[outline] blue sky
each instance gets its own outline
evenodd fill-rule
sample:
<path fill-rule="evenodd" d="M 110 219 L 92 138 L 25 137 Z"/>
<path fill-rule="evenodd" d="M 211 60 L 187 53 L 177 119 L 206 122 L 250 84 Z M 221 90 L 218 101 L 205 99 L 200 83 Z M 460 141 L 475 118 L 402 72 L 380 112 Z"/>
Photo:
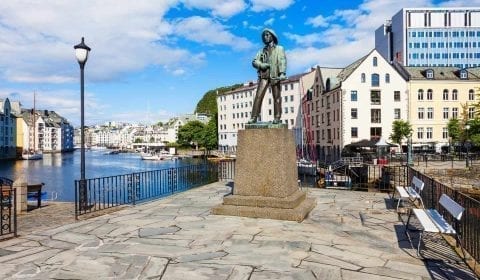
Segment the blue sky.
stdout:
<path fill-rule="evenodd" d="M 338 67 L 343 67 L 369 52 L 374 46 L 374 30 L 403 7 L 480 6 L 480 0 L 467 1 L 389 0 L 359 0 L 349 1 L 327 0 L 192 0 L 102 0 L 67 1 L 53 0 L 32 1 L 22 0 L 1 0 L 0 6 L 0 98 L 8 97 L 12 100 L 19 100 L 25 108 L 33 107 L 33 91 L 37 93 L 36 108 L 56 111 L 77 127 L 80 121 L 79 68 L 74 55 L 73 47 L 84 35 L 86 44 L 92 48 L 85 70 L 86 80 L 86 125 L 99 124 L 109 121 L 137 123 L 152 123 L 193 111 L 198 100 L 210 89 L 257 79 L 250 62 L 262 43 L 260 37 L 261 30 L 266 27 L 274 29 L 286 50 L 288 62 L 287 75 L 299 74 L 316 65 Z"/>

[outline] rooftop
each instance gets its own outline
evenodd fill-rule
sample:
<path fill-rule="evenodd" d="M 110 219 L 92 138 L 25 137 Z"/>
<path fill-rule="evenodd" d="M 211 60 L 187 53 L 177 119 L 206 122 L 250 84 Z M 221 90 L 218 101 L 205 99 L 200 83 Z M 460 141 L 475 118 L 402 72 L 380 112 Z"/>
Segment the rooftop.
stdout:
<path fill-rule="evenodd" d="M 302 223 L 287 221 L 211 215 L 210 209 L 221 202 L 230 189 L 224 183 L 218 182 L 169 197 L 130 207 L 98 217 L 48 229 L 42 229 L 32 233 L 20 232 L 20 237 L 0 242 L 0 278 L 71 279 L 99 279 L 112 278 L 127 279 L 151 277 L 157 279 L 399 279 L 476 279 L 448 247 L 432 237 L 426 238 L 428 251 L 434 252 L 431 257 L 440 260 L 424 261 L 416 257 L 416 251 L 404 234 L 404 225 L 398 218 L 388 194 L 319 189 L 307 189 L 308 196 L 316 198 L 317 206 Z"/>

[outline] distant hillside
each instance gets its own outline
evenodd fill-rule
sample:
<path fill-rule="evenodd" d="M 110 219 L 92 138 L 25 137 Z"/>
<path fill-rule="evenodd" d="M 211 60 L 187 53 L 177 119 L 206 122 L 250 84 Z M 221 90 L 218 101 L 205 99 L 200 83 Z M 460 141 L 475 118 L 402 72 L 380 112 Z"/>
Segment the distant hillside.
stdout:
<path fill-rule="evenodd" d="M 210 90 L 204 94 L 202 98 L 197 104 L 195 111 L 195 113 L 205 113 L 211 115 L 213 115 L 217 113 L 217 104 L 216 100 L 217 92 L 218 90 L 218 93 L 222 93 L 238 88 L 242 86 L 242 84 L 237 84 L 229 86 L 221 87 L 214 89 Z"/>

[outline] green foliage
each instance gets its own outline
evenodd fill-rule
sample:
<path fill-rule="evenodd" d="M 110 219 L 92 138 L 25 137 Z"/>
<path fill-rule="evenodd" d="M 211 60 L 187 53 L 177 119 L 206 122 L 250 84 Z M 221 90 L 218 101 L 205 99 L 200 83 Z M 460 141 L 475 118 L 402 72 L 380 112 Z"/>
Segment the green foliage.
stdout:
<path fill-rule="evenodd" d="M 474 146 L 480 146 L 480 118 L 477 117 L 468 121 L 469 128 L 468 131 L 465 131 L 466 136 L 465 139 L 470 140 Z"/>
<path fill-rule="evenodd" d="M 390 138 L 392 142 L 397 144 L 400 146 L 404 138 L 408 138 L 411 134 L 412 133 L 412 129 L 411 125 L 408 121 L 400 120 L 395 120 L 392 125 L 392 132 L 389 138 Z"/>
<path fill-rule="evenodd" d="M 229 86 L 221 87 L 214 89 L 210 90 L 204 94 L 202 98 L 197 104 L 195 111 L 195 113 L 203 113 L 207 114 L 211 116 L 216 114 L 217 112 L 217 101 L 216 103 L 217 91 L 219 95 L 220 94 L 230 91 L 242 86 L 242 84 L 237 84 Z"/>
<path fill-rule="evenodd" d="M 447 126 L 449 137 L 451 137 L 452 141 L 455 142 L 460 141 L 462 136 L 462 130 L 460 126 L 460 122 L 459 119 L 453 119 L 453 118 L 448 121 Z"/>
<path fill-rule="evenodd" d="M 201 144 L 204 132 L 203 131 L 205 127 L 205 125 L 199 121 L 190 121 L 184 125 L 179 128 L 178 134 L 178 138 L 177 143 L 183 146 L 188 146 L 193 144 L 196 145 Z"/>
<path fill-rule="evenodd" d="M 140 138 L 135 138 L 134 143 L 141 143 L 144 141 Z"/>
<path fill-rule="evenodd" d="M 217 123 L 217 116 L 215 113 L 215 116 L 211 118 L 209 122 L 206 126 L 204 130 L 202 142 L 202 146 L 209 150 L 217 149 L 218 145 Z"/>

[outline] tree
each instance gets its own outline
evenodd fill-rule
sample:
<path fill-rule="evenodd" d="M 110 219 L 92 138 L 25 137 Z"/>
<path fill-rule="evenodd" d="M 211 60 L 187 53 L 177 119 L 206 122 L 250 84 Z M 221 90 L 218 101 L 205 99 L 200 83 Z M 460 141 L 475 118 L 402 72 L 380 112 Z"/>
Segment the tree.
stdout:
<path fill-rule="evenodd" d="M 411 134 L 413 130 L 412 129 L 411 125 L 408 121 L 400 120 L 395 120 L 392 125 L 392 133 L 391 133 L 389 138 L 392 142 L 398 144 L 400 148 L 401 147 L 402 141 L 404 138 L 408 138 Z"/>
<path fill-rule="evenodd" d="M 211 118 L 209 122 L 206 126 L 204 130 L 202 144 L 203 148 L 204 146 L 208 151 L 212 150 L 217 149 L 218 145 L 217 122 L 217 114 L 215 114 L 215 116 Z"/>
<path fill-rule="evenodd" d="M 195 111 L 195 113 L 203 113 L 207 114 L 211 116 L 216 114 L 217 112 L 217 102 L 216 100 L 217 94 L 222 94 L 222 93 L 230 91 L 242 86 L 242 84 L 233 84 L 235 85 L 221 87 L 207 91 L 202 98 L 197 104 Z"/>
<path fill-rule="evenodd" d="M 461 128 L 459 119 L 453 118 L 449 120 L 447 124 L 448 134 L 452 141 L 453 142 L 461 141 L 462 135 L 462 130 Z"/>
<path fill-rule="evenodd" d="M 178 138 L 177 143 L 183 146 L 189 146 L 193 144 L 197 146 L 202 143 L 202 140 L 204 132 L 203 131 L 205 127 L 205 125 L 199 121 L 192 121 L 188 122 L 179 128 L 178 133 Z"/>

